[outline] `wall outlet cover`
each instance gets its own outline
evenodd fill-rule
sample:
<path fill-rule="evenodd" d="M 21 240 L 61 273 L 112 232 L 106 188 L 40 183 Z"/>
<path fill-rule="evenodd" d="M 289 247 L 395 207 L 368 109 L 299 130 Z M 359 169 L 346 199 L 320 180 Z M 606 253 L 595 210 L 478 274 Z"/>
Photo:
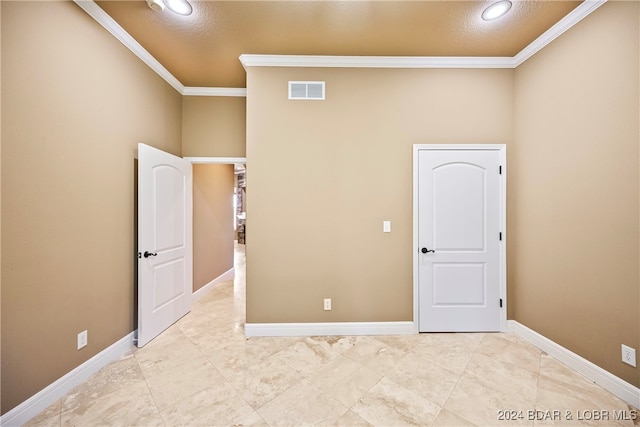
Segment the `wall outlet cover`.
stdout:
<path fill-rule="evenodd" d="M 632 365 L 630 366 L 636 367 L 636 354 L 635 349 L 634 349 L 623 344 L 622 345 L 622 361 L 627 364 Z"/>
<path fill-rule="evenodd" d="M 86 330 L 81 332 L 77 335 L 77 349 L 79 350 L 84 347 L 88 344 L 88 331 Z"/>

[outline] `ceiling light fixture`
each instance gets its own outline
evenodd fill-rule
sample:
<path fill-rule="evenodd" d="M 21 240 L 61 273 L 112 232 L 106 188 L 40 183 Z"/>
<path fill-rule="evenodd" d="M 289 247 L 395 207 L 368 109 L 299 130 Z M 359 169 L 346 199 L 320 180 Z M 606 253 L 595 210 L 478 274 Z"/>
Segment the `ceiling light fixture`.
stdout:
<path fill-rule="evenodd" d="M 153 10 L 157 12 L 162 11 L 165 7 L 165 6 L 162 0 L 146 0 L 149 7 Z"/>
<path fill-rule="evenodd" d="M 486 21 L 493 20 L 502 16 L 506 14 L 510 10 L 512 6 L 512 2 L 508 0 L 502 0 L 492 4 L 485 9 L 482 14 L 482 19 Z"/>
<path fill-rule="evenodd" d="M 193 11 L 191 4 L 186 0 L 164 0 L 164 4 L 172 11 L 178 14 L 186 16 L 191 14 Z"/>

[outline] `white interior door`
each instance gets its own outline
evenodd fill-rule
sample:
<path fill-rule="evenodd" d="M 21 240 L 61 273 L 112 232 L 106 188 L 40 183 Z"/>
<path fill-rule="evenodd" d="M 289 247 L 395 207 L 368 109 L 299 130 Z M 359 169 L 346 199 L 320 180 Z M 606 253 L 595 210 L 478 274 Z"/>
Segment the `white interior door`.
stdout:
<path fill-rule="evenodd" d="M 419 306 L 419 331 L 426 332 L 498 331 L 503 329 L 505 314 L 503 291 L 504 246 L 502 224 L 503 205 L 504 201 L 502 165 L 504 149 L 446 149 L 419 149 L 415 151 L 417 171 L 417 263 Z"/>
<path fill-rule="evenodd" d="M 192 295 L 192 166 L 188 161 L 143 144 L 139 144 L 138 149 L 138 334 L 137 346 L 142 347 L 191 310 Z"/>

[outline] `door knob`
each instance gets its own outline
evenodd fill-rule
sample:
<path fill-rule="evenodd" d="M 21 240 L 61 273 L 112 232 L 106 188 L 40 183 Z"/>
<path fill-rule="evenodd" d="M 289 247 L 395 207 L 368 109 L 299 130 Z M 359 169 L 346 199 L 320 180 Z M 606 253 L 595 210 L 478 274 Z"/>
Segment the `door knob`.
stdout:
<path fill-rule="evenodd" d="M 157 253 L 152 253 L 148 251 L 145 251 L 143 255 L 145 259 L 146 258 L 153 256 L 157 256 Z"/>
<path fill-rule="evenodd" d="M 422 253 L 425 254 L 431 252 L 435 253 L 435 250 L 430 250 L 424 247 L 421 250 Z"/>

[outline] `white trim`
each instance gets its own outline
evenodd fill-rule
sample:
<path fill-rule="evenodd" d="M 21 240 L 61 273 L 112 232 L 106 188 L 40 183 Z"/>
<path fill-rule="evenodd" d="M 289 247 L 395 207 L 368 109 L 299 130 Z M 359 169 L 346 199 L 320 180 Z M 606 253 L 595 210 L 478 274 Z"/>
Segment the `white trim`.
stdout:
<path fill-rule="evenodd" d="M 145 49 L 110 16 L 92 0 L 74 0 L 75 3 L 93 18 L 130 50 L 162 78 L 181 94 L 184 89 L 184 85 L 176 78 L 156 59 Z"/>
<path fill-rule="evenodd" d="M 230 97 L 247 97 L 247 92 L 246 88 L 235 88 L 213 87 L 184 87 L 181 95 L 190 96 L 207 96 Z"/>
<path fill-rule="evenodd" d="M 513 58 L 507 57 L 403 57 L 395 56 L 391 57 L 379 56 L 322 56 L 300 55 L 266 55 L 242 54 L 239 58 L 245 70 L 249 67 L 295 67 L 322 68 L 326 67 L 335 68 L 513 68 Z"/>
<path fill-rule="evenodd" d="M 529 328 L 514 320 L 508 320 L 508 331 L 517 335 L 561 362 L 570 368 L 576 371 L 636 408 L 640 408 L 640 388 L 636 387 L 571 351 Z"/>
<path fill-rule="evenodd" d="M 398 321 L 396 322 L 337 322 L 315 323 L 247 323 L 245 326 L 245 334 L 247 337 L 258 336 L 318 336 L 373 335 L 404 335 L 415 334 L 415 330 L 413 322 L 409 321 Z"/>
<path fill-rule="evenodd" d="M 512 58 L 514 68 L 519 66 L 554 40 L 594 11 L 608 0 L 586 0 L 581 3 L 572 11 L 546 31 L 530 44 Z"/>
<path fill-rule="evenodd" d="M 413 268 L 413 316 L 415 333 L 419 332 L 419 250 L 420 245 L 418 232 L 419 228 L 418 213 L 418 199 L 419 195 L 418 188 L 419 171 L 418 152 L 422 150 L 487 150 L 500 151 L 500 163 L 502 167 L 502 174 L 500 180 L 500 190 L 499 225 L 503 238 L 499 245 L 500 253 L 500 297 L 503 301 L 500 322 L 501 331 L 507 331 L 507 297 L 506 252 L 506 185 L 507 161 L 506 152 L 506 144 L 413 144 L 413 151 Z"/>
<path fill-rule="evenodd" d="M 184 159 L 194 164 L 225 164 L 246 163 L 246 157 L 184 157 Z"/>
<path fill-rule="evenodd" d="M 134 331 L 127 335 L 66 374 L 5 414 L 0 419 L 0 425 L 13 426 L 23 425 L 68 393 L 75 387 L 82 383 L 105 366 L 114 361 L 118 360 L 133 348 Z"/>
<path fill-rule="evenodd" d="M 235 268 L 233 267 L 228 270 L 202 287 L 197 290 L 193 292 L 193 296 L 194 300 L 202 297 L 209 292 L 218 284 L 222 282 L 234 279 L 235 273 Z"/>

